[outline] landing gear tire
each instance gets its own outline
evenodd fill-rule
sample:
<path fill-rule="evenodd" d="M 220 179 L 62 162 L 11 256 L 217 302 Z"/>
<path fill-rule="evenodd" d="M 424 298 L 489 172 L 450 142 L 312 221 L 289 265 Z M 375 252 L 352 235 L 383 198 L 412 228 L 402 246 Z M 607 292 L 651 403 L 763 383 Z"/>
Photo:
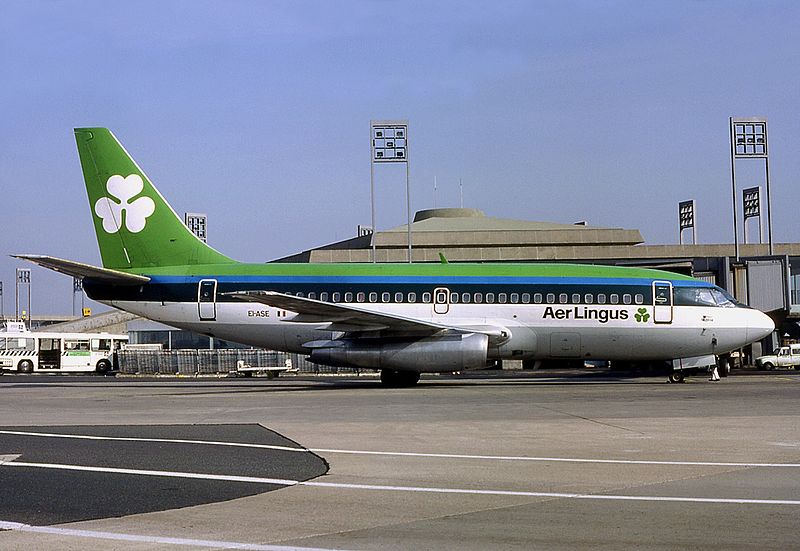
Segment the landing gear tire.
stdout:
<path fill-rule="evenodd" d="M 32 361 L 28 360 L 21 360 L 18 365 L 18 371 L 21 373 L 29 374 L 33 372 L 34 366 Z"/>
<path fill-rule="evenodd" d="M 684 381 L 684 374 L 680 371 L 675 371 L 677 372 L 670 373 L 668 377 L 668 382 L 671 383 L 683 383 Z"/>
<path fill-rule="evenodd" d="M 414 386 L 420 380 L 420 373 L 415 371 L 404 371 L 384 369 L 381 372 L 381 382 L 383 386 L 393 388 Z"/>

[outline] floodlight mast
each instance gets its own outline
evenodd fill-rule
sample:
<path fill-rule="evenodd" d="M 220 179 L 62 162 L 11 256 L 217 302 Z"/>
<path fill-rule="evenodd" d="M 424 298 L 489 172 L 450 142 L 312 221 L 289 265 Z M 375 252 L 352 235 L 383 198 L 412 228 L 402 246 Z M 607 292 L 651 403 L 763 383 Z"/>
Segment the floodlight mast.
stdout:
<path fill-rule="evenodd" d="M 678 207 L 679 211 L 678 215 L 679 221 L 679 243 L 683 245 L 683 230 L 690 228 L 692 229 L 692 244 L 697 244 L 695 216 L 695 200 L 689 200 L 680 202 L 679 202 Z"/>
<path fill-rule="evenodd" d="M 748 219 L 753 218 L 757 218 L 758 222 L 759 244 L 763 243 L 763 235 L 760 205 L 760 200 L 761 190 L 760 186 L 744 189 L 742 193 L 743 218 L 744 222 L 744 236 L 745 244 L 749 243 Z"/>
<path fill-rule="evenodd" d="M 376 251 L 376 238 L 377 232 L 375 208 L 374 173 L 374 163 L 405 163 L 406 175 L 407 223 L 408 247 L 408 263 L 412 262 L 411 216 L 409 175 L 410 169 L 408 133 L 408 120 L 371 120 L 370 124 L 371 140 L 371 200 L 373 233 L 372 238 L 372 263 L 377 262 Z"/>
<path fill-rule="evenodd" d="M 748 118 L 741 118 L 729 117 L 730 131 L 731 165 L 733 211 L 735 255 L 737 263 L 740 259 L 737 214 L 737 201 L 735 167 L 736 159 L 751 158 L 764 159 L 765 166 L 767 208 L 767 216 L 769 255 L 774 254 L 771 208 L 771 193 L 769 171 L 767 128 L 767 119 L 762 117 Z"/>

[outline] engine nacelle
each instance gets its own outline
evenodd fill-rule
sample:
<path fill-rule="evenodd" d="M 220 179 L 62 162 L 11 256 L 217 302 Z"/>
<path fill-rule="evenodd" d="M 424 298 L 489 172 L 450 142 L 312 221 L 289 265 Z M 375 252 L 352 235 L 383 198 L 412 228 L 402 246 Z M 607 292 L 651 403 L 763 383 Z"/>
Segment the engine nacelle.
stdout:
<path fill-rule="evenodd" d="M 330 366 L 399 370 L 425 372 L 445 372 L 484 368 L 487 362 L 488 336 L 483 334 L 459 334 L 453 335 L 370 343 L 368 339 L 345 341 L 343 345 L 313 349 L 309 361 Z"/>

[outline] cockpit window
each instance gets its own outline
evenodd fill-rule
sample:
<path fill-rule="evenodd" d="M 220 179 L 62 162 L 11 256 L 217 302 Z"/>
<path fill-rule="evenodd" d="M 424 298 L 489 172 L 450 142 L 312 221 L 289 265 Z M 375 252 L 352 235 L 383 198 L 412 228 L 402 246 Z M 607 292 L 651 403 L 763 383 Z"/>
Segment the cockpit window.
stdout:
<path fill-rule="evenodd" d="M 734 298 L 722 289 L 718 288 L 710 289 L 718 306 L 723 307 L 736 307 L 736 302 Z"/>
<path fill-rule="evenodd" d="M 736 307 L 741 306 L 732 296 L 722 289 L 717 287 L 676 287 L 674 290 L 674 301 L 676 305 L 689 306 Z"/>

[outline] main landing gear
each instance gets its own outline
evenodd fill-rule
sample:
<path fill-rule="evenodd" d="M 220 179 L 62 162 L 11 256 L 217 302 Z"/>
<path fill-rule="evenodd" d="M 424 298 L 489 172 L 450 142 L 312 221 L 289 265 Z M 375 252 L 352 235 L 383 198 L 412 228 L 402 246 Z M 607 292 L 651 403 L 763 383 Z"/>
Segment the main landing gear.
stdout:
<path fill-rule="evenodd" d="M 414 386 L 420 380 L 420 373 L 415 371 L 406 371 L 383 369 L 380 376 L 382 385 L 388 387 L 407 387 Z"/>

